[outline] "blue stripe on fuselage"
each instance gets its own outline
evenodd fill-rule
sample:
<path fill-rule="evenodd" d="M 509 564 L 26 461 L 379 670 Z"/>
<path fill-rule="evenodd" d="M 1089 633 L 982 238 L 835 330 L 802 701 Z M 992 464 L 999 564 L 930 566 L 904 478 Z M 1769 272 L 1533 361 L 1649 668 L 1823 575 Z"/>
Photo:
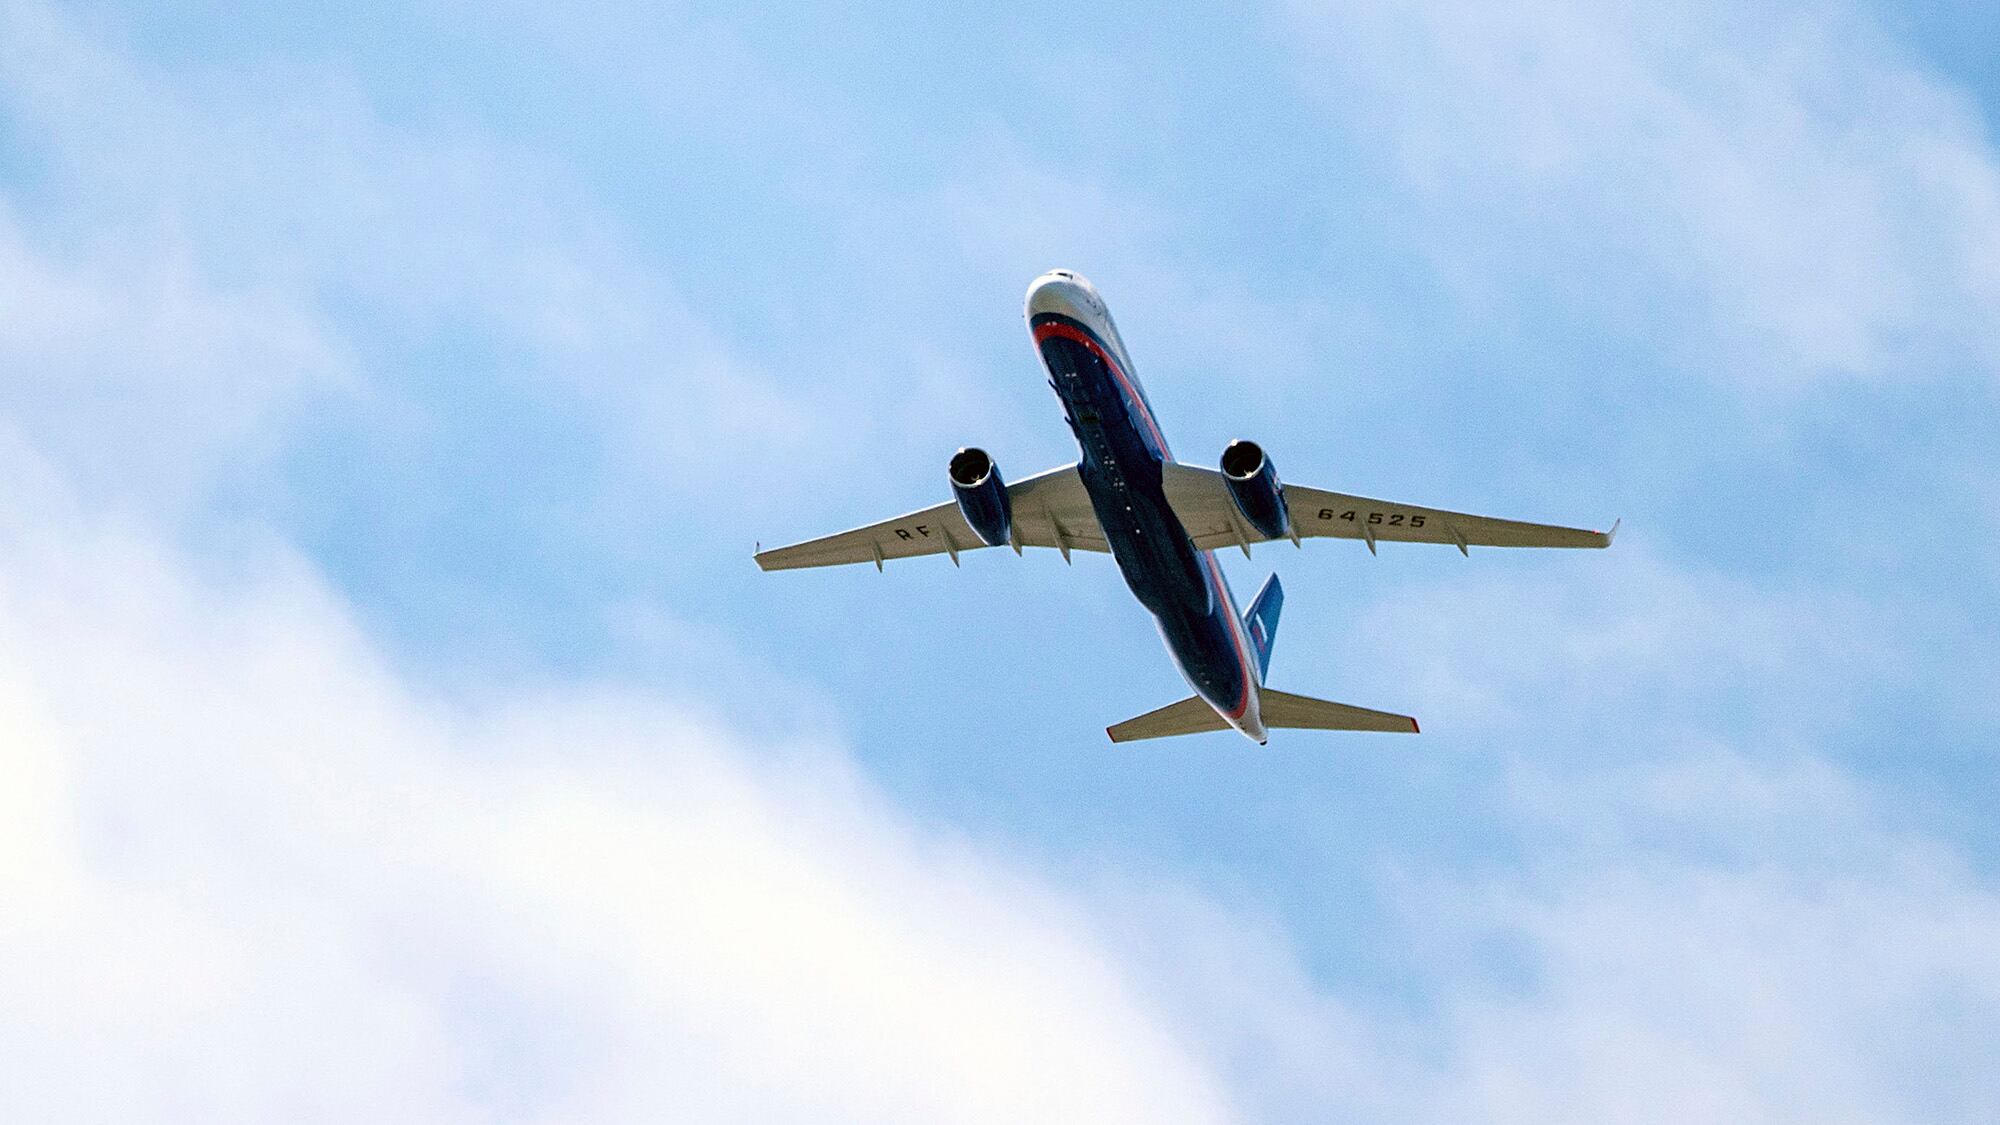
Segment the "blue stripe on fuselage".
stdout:
<path fill-rule="evenodd" d="M 1234 720 L 1246 712 L 1254 672 L 1238 627 L 1233 600 L 1219 567 L 1208 552 L 1197 551 L 1164 494 L 1162 464 L 1170 458 L 1161 430 L 1131 372 L 1122 369 L 1122 357 L 1085 324 L 1057 313 L 1040 313 L 1030 319 L 1031 330 L 1082 452 L 1079 472 L 1116 561 L 1135 596 L 1153 614 L 1171 655 L 1197 693 Z"/>

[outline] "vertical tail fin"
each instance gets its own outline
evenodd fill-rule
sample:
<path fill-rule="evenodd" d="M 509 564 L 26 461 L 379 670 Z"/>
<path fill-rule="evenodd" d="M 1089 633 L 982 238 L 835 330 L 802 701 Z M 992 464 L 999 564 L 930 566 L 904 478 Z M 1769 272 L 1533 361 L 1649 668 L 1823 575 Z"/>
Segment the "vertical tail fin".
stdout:
<path fill-rule="evenodd" d="M 1284 595 L 1277 575 L 1273 574 L 1263 585 L 1244 614 L 1244 624 L 1252 642 L 1258 660 L 1260 680 L 1267 674 L 1274 644 Z"/>

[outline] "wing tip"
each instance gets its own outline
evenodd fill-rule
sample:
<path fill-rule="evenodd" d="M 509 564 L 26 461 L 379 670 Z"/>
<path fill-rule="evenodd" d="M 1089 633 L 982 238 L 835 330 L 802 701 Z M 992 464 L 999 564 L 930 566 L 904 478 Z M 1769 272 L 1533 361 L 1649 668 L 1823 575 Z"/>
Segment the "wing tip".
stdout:
<path fill-rule="evenodd" d="M 1416 734 L 1422 733 L 1417 718 L 1412 717 L 1409 719 L 1411 726 L 1411 733 Z"/>

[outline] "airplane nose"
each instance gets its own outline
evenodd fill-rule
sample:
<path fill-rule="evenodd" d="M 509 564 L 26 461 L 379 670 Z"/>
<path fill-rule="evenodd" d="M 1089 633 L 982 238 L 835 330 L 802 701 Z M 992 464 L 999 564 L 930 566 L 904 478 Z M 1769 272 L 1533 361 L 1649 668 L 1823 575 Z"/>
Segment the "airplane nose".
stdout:
<path fill-rule="evenodd" d="M 1026 296 L 1025 311 L 1028 317 L 1043 313 L 1056 313 L 1082 321 L 1102 314 L 1102 303 L 1088 280 L 1070 270 L 1054 270 L 1040 276 L 1031 283 Z"/>

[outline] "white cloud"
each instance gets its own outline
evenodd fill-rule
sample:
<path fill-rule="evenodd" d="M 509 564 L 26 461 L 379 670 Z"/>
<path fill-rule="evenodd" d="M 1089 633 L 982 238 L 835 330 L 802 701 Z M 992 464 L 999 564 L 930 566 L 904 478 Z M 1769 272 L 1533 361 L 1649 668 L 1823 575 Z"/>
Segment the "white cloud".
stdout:
<path fill-rule="evenodd" d="M 1301 2 L 1290 9 L 1305 42 L 1311 82 L 1415 191 L 1430 254 L 1474 298 L 1529 316 L 1544 293 L 1659 343 L 1687 365 L 1748 386 L 1787 385 L 1818 376 L 1912 376 L 1940 363 L 2000 364 L 2000 167 L 1972 101 L 1915 64 L 1861 11 L 1791 3 L 1658 5 L 1547 0 L 1504 6 L 1425 0 L 1393 5 Z"/>
<path fill-rule="evenodd" d="M 2000 900 L 1949 846 L 1895 823 L 1862 780 L 1808 752 L 1735 747 L 1678 733 L 1649 710 L 1590 767 L 1561 751 L 1510 766 L 1510 812 L 1527 842 L 1517 867 L 1404 866 L 1389 879 L 1398 915 L 1363 924 L 1402 946 L 1424 1018 L 1358 1005 L 1303 973 L 1283 927 L 1144 871 L 1108 872 L 1083 899 L 945 830 L 913 826 L 823 747 L 742 745 L 714 718 L 614 687 L 564 686 L 484 709 L 449 708 L 393 674 L 306 567 L 273 547 L 223 577 L 203 577 L 138 533 L 66 511 L 59 492 L 0 531 L 0 899 L 0 1041 L 30 1080 L 0 1087 L 0 1112 L 11 1118 L 394 1119 L 1281 1119 L 1330 1110 L 1360 1120 L 1975 1119 L 1997 1103 L 1976 1045 L 2000 1017 Z M 1548 654 L 1562 689 L 1620 658 L 1685 667 L 1711 628 L 1767 625 L 1695 606 L 1657 638 L 1614 627 L 1601 650 L 1558 645 Z M 1754 654 L 1725 669 L 1755 694 L 1786 675 Z M 1588 617 L 1551 600 L 1513 602 L 1520 616 Z"/>
<path fill-rule="evenodd" d="M 207 584 L 142 539 L 101 526 L 43 522 L 9 529 L 0 558 L 0 768 L 9 777 L 0 822 L 0 1031 L 15 1079 L 0 1087 L 0 1115 L 13 1120 L 523 1119 L 1212 1120 L 1226 1116 L 1217 1084 L 1121 971 L 1074 904 L 946 832 L 911 828 L 831 757 L 807 747 L 740 747 L 717 723 L 621 691 L 573 689 L 477 714 L 446 710 L 397 682 L 310 573 L 278 553 L 245 581 Z"/>

